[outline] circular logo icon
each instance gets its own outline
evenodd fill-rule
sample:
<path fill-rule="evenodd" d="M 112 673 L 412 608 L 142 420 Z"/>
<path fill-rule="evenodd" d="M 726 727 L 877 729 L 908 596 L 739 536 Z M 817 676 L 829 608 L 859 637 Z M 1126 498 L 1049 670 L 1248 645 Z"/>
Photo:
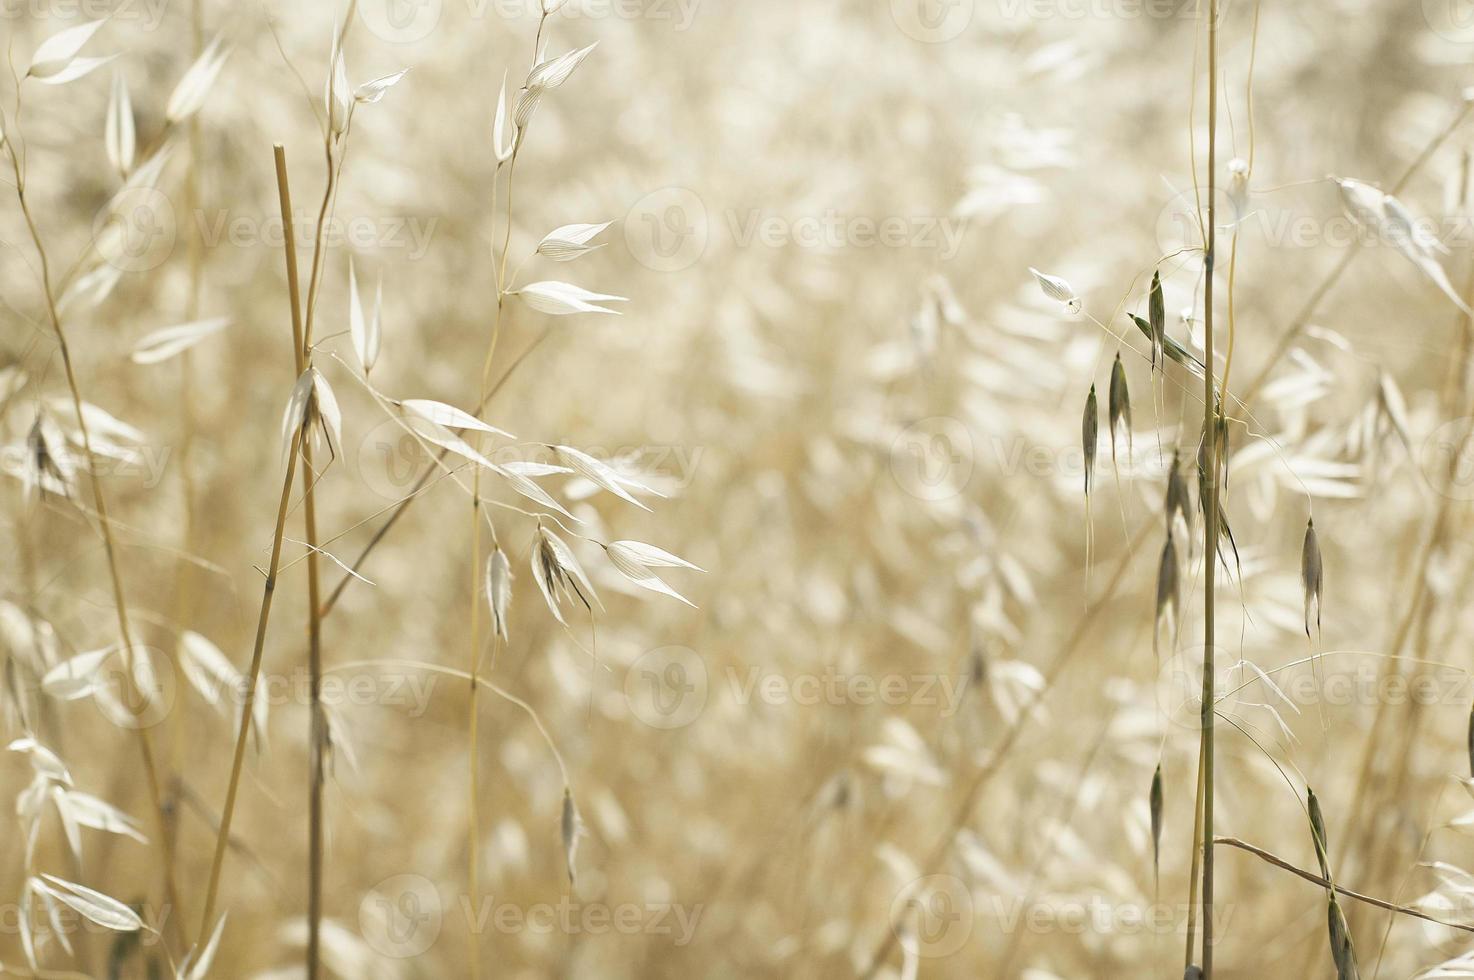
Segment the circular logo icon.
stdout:
<path fill-rule="evenodd" d="M 95 247 L 103 260 L 123 272 L 143 272 L 155 268 L 164 262 L 172 252 L 176 238 L 176 222 L 173 207 L 166 195 L 150 186 L 121 189 L 95 216 L 92 230 Z"/>
<path fill-rule="evenodd" d="M 893 442 L 890 454 L 890 465 L 893 476 L 904 491 L 919 499 L 933 501 L 949 498 L 962 492 L 970 480 L 974 464 L 974 448 L 970 432 L 958 419 L 938 416 L 920 420 L 907 426 Z"/>
<path fill-rule="evenodd" d="M 975 13 L 975 0 L 890 0 L 891 15 L 894 22 L 907 36 L 924 43 L 941 43 L 953 40 L 960 36 L 970 25 Z"/>
<path fill-rule="evenodd" d="M 1474 0 L 1423 0 L 1422 8 L 1425 21 L 1433 32 L 1445 39 L 1457 43 L 1465 44 L 1474 42 Z"/>
<path fill-rule="evenodd" d="M 359 925 L 361 935 L 372 948 L 383 956 L 401 959 L 421 955 L 437 940 L 442 924 L 443 912 L 439 894 L 433 882 L 418 874 L 401 874 L 384 880 L 364 897 L 359 906 Z"/>
<path fill-rule="evenodd" d="M 166 657 L 158 649 L 136 644 L 130 659 L 120 650 L 107 657 L 98 668 L 94 702 L 109 721 L 121 728 L 138 730 L 149 728 L 164 720 L 172 709 L 175 695 L 174 675 Z"/>
<path fill-rule="evenodd" d="M 410 495 L 427 468 L 433 465 L 438 454 L 437 444 L 423 437 L 433 434 L 440 439 L 444 438 L 443 432 L 435 433 L 437 426 L 427 420 L 412 415 L 397 419 L 386 419 L 370 429 L 360 441 L 350 462 L 364 483 L 372 490 L 387 500 L 398 501 Z M 451 455 L 446 461 L 453 466 L 463 461 L 459 456 Z"/>
<path fill-rule="evenodd" d="M 709 683 L 705 664 L 695 651 L 681 646 L 668 646 L 649 651 L 637 659 L 627 671 L 624 683 L 625 696 L 633 714 L 650 727 L 668 730 L 687 726 L 698 718 L 706 705 Z"/>
<path fill-rule="evenodd" d="M 1424 478 L 1434 492 L 1454 500 L 1463 501 L 1474 500 L 1474 432 L 1474 420 L 1466 417 L 1445 422 L 1432 432 L 1421 447 L 1419 462 Z"/>
<path fill-rule="evenodd" d="M 700 260 L 708 244 L 709 235 L 707 211 L 701 198 L 690 189 L 678 187 L 667 187 L 645 195 L 629 209 L 623 222 L 625 241 L 632 256 L 644 266 L 658 272 L 674 272 L 688 268 Z"/>
<path fill-rule="evenodd" d="M 387 43 L 408 44 L 423 40 L 437 27 L 442 13 L 443 0 L 360 0 L 357 7 L 360 18 L 370 32 Z"/>
<path fill-rule="evenodd" d="M 898 941 L 909 954 L 923 958 L 939 958 L 955 954 L 966 945 L 973 929 L 974 911 L 971 890 L 957 877 L 945 874 L 934 874 L 914 880 L 899 891 L 891 905 L 891 924 Z"/>
<path fill-rule="evenodd" d="M 1162 663 L 1157 680 L 1157 702 L 1172 724 L 1197 732 L 1202 728 L 1203 652 L 1201 644 L 1189 644 Z M 1280 694 L 1264 689 L 1255 674 L 1244 669 L 1232 670 L 1237 660 L 1226 648 L 1214 647 L 1215 703 L 1220 712 L 1229 711 L 1241 701 L 1280 705 Z M 1275 685 L 1287 695 L 1291 687 L 1284 677 L 1278 677 Z M 1159 625 L 1165 641 L 1169 623 L 1165 621 Z"/>
<path fill-rule="evenodd" d="M 1155 235 L 1159 254 L 1171 255 L 1194 250 L 1201 251 L 1204 243 L 1203 231 L 1207 228 L 1208 216 L 1206 188 L 1201 197 L 1189 188 L 1173 196 L 1160 211 L 1155 224 Z M 1231 233 L 1244 217 L 1244 203 L 1223 187 L 1215 187 L 1213 220 L 1220 235 Z M 1199 200 L 1203 206 L 1199 212 Z"/>

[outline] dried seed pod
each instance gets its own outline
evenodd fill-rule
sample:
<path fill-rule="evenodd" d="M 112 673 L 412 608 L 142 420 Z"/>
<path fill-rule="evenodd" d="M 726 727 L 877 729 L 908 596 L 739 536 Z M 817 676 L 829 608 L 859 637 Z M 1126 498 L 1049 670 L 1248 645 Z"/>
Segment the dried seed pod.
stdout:
<path fill-rule="evenodd" d="M 974 643 L 969 655 L 968 680 L 969 685 L 978 690 L 982 690 L 987 683 L 988 675 L 988 662 L 981 644 Z"/>
<path fill-rule="evenodd" d="M 511 597 L 511 585 L 513 577 L 508 558 L 503 550 L 498 547 L 488 559 L 485 568 L 484 586 L 487 601 L 492 614 L 494 631 L 498 635 L 505 641 L 509 640 L 508 614 Z"/>
<path fill-rule="evenodd" d="M 1169 473 L 1165 504 L 1167 531 L 1171 535 L 1174 515 L 1180 515 L 1187 529 L 1191 530 L 1191 512 L 1189 508 L 1189 493 L 1186 482 L 1182 474 L 1181 453 L 1179 449 L 1174 455 Z"/>
<path fill-rule="evenodd" d="M 1328 927 L 1331 950 L 1337 973 L 1337 980 L 1360 980 L 1351 938 L 1346 920 L 1333 891 L 1328 903 Z"/>
<path fill-rule="evenodd" d="M 1165 302 L 1159 271 L 1154 271 L 1149 297 L 1148 335 L 1151 341 L 1151 363 L 1154 370 L 1162 363 L 1165 343 Z"/>
<path fill-rule="evenodd" d="M 565 786 L 565 794 L 563 802 L 560 823 L 560 834 L 565 856 L 570 885 L 576 885 L 576 855 L 579 839 L 584 833 L 584 825 L 571 795 L 571 790 Z"/>
<path fill-rule="evenodd" d="M 1164 614 L 1170 606 L 1174 626 L 1179 617 L 1180 601 L 1180 574 L 1173 537 L 1169 529 L 1160 559 L 1157 583 L 1156 604 L 1153 639 L 1154 653 L 1156 653 Z"/>
<path fill-rule="evenodd" d="M 1128 465 L 1130 460 L 1132 449 L 1132 428 L 1131 407 L 1126 373 L 1118 351 L 1113 365 L 1108 396 L 1108 411 L 1113 467 L 1116 462 L 1116 442 L 1117 432 L 1124 422 L 1125 433 L 1128 449 Z"/>
<path fill-rule="evenodd" d="M 1196 965 L 1190 965 L 1184 970 L 1183 980 L 1203 980 L 1203 973 L 1201 968 Z"/>
<path fill-rule="evenodd" d="M 1092 383 L 1085 406 L 1082 422 L 1082 448 L 1084 456 L 1084 489 L 1088 504 L 1092 486 L 1098 436 L 1098 402 L 1095 387 Z"/>
<path fill-rule="evenodd" d="M 1311 830 L 1317 858 L 1321 871 L 1321 875 L 1328 881 L 1332 879 L 1328 862 L 1328 852 L 1326 831 L 1322 813 L 1318 799 L 1311 788 L 1307 788 L 1307 801 Z"/>
<path fill-rule="evenodd" d="M 1467 745 L 1470 764 L 1471 778 L 1474 778 L 1474 706 L 1471 706 L 1467 737 Z"/>
<path fill-rule="evenodd" d="M 1162 770 L 1159 762 L 1155 771 L 1151 786 L 1149 797 L 1149 805 L 1153 846 L 1153 859 L 1154 879 L 1159 875 L 1159 859 L 1162 828 L 1163 802 L 1163 791 Z"/>
<path fill-rule="evenodd" d="M 1323 570 L 1321 554 L 1312 519 L 1308 520 L 1302 550 L 1302 565 L 1301 572 L 1304 591 L 1305 623 L 1306 636 L 1310 638 L 1311 609 L 1313 603 L 1315 610 L 1316 633 L 1320 632 L 1320 617 L 1323 580 Z"/>

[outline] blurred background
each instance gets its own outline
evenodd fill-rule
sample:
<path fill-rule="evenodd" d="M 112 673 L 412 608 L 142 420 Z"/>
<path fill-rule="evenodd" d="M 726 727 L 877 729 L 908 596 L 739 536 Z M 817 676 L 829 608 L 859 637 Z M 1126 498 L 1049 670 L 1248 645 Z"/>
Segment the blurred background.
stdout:
<path fill-rule="evenodd" d="M 1208 87 L 1203 11 L 1175 0 L 745 0 L 570 0 L 545 18 L 536 0 L 362 0 L 345 3 L 7 0 L 0 312 L 7 560 L 0 567 L 5 797 L 18 800 L 0 847 L 0 973 L 21 976 L 165 976 L 197 939 L 242 700 L 230 680 L 248 668 L 283 479 L 282 413 L 297 377 L 272 144 L 285 147 L 305 285 L 326 184 L 324 95 L 337 30 L 349 85 L 409 72 L 355 109 L 322 242 L 314 358 L 342 411 L 314 484 L 325 591 L 373 545 L 321 625 L 332 752 L 325 798 L 322 957 L 326 976 L 396 978 L 470 976 L 510 977 L 1180 977 L 1188 938 L 1203 627 L 1201 513 L 1173 531 L 1162 510 L 1175 453 L 1193 495 L 1203 384 L 1175 361 L 1154 372 L 1134 324 L 1160 271 L 1170 337 L 1201 358 Z M 1470 781 L 1469 408 L 1469 109 L 1474 12 L 1463 0 L 1232 1 L 1220 11 L 1217 372 L 1229 371 L 1227 518 L 1235 542 L 1218 574 L 1216 830 L 1310 874 L 1310 881 L 1230 843 L 1216 848 L 1215 968 L 1222 977 L 1299 977 L 1333 972 L 1304 788 L 1321 799 L 1336 882 L 1439 922 L 1343 899 L 1363 976 L 1474 976 Z M 300 480 L 293 493 L 263 664 L 263 725 L 248 745 L 217 907 L 229 913 L 209 976 L 305 976 L 309 749 L 306 570 Z M 384 399 L 428 398 L 472 412 L 496 322 L 487 421 L 515 437 L 461 433 L 495 463 L 519 466 L 573 515 L 542 523 L 570 545 L 601 604 L 563 603 L 561 624 L 537 587 L 539 504 L 489 476 L 486 515 L 512 571 L 507 640 L 493 642 L 470 539 L 469 470 L 415 489 L 434 456 Z M 136 641 L 154 653 L 142 700 L 111 661 L 85 661 L 103 680 L 68 689 L 56 670 L 117 640 L 114 597 L 46 295 L 58 301 L 108 500 Z M 494 133 L 499 89 L 514 103 L 541 41 L 548 59 L 598 43 L 523 129 L 510 189 Z M 496 316 L 503 234 L 514 287 L 553 279 L 621 298 L 608 314 L 551 315 L 513 294 Z M 150 929 L 115 932 L 23 889 L 43 872 L 130 903 Z M 106 15 L 80 56 L 116 58 L 63 85 L 24 75 L 43 39 Z M 645 541 L 700 567 L 653 570 L 695 607 L 638 586 L 599 543 Z M 1361 186 L 1393 192 L 1422 237 L 1390 241 L 1342 204 Z M 474 825 L 467 773 L 471 608 L 478 603 L 484 656 Z M 366 384 L 351 335 L 349 262 L 365 310 L 381 287 L 382 352 Z M 157 756 L 179 908 L 166 897 L 159 827 L 134 740 L 143 731 Z M 170 99 L 193 62 L 214 50 L 226 56 L 197 113 L 171 122 Z M 1301 547 L 1312 508 L 1325 568 L 1319 631 L 1306 608 Z M 638 508 L 555 453 L 571 445 L 638 483 Z M 610 223 L 568 264 L 535 251 L 556 227 Z M 1133 416 L 1113 438 L 1105 397 L 1120 352 Z M 1089 503 L 1080 415 L 1093 383 L 1101 409 Z M 17 154 L 48 263 L 48 286 L 7 165 Z M 1179 567 L 1177 609 L 1158 607 L 1159 560 L 1171 534 Z M 187 351 L 156 359 L 159 329 L 203 322 Z M 1030 269 L 1066 279 L 1079 311 L 1044 294 Z M 565 788 L 582 824 L 570 874 Z M 1159 869 L 1154 870 L 1152 780 L 1160 765 Z M 136 147 L 119 161 L 120 86 Z M 1235 353 L 1224 361 L 1231 265 Z"/>

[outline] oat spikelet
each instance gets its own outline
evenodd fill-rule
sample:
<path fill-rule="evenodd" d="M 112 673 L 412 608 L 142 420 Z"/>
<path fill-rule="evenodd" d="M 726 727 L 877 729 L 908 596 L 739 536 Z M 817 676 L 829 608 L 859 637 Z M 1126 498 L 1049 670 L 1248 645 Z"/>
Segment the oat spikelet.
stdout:
<path fill-rule="evenodd" d="M 1154 371 L 1164 363 L 1163 355 L 1165 343 L 1165 302 L 1159 271 L 1154 271 L 1149 297 L 1148 335 L 1151 342 L 1151 365 Z"/>
<path fill-rule="evenodd" d="M 1322 557 L 1312 519 L 1308 520 L 1303 544 L 1301 576 L 1304 589 L 1305 629 L 1307 637 L 1311 637 L 1311 610 L 1314 605 L 1316 634 L 1319 635 L 1321 628 L 1320 618 L 1323 577 Z"/>
<path fill-rule="evenodd" d="M 1129 467 L 1132 451 L 1132 419 L 1127 376 L 1118 351 L 1113 365 L 1108 394 L 1108 408 L 1113 468 L 1116 463 L 1116 442 L 1118 430 L 1124 428 L 1124 433 L 1127 444 L 1127 458 Z"/>
<path fill-rule="evenodd" d="M 1093 483 L 1093 476 L 1098 438 L 1098 402 L 1095 385 L 1092 384 L 1087 399 L 1082 420 L 1082 448 L 1084 456 L 1084 489 L 1088 506 Z"/>
<path fill-rule="evenodd" d="M 1149 805 L 1153 846 L 1153 859 L 1154 881 L 1159 878 L 1159 862 L 1163 809 L 1163 789 L 1162 770 L 1159 762 L 1156 768 L 1151 785 L 1149 797 Z"/>
<path fill-rule="evenodd" d="M 1471 778 L 1474 778 L 1474 706 L 1471 706 L 1467 735 L 1467 744 L 1470 766 Z"/>
<path fill-rule="evenodd" d="M 1160 559 L 1157 583 L 1156 604 L 1153 640 L 1154 653 L 1157 653 L 1162 624 L 1167 610 L 1171 610 L 1171 623 L 1174 631 L 1179 618 L 1180 600 L 1180 574 L 1173 536 L 1169 529 Z"/>
<path fill-rule="evenodd" d="M 1173 529 L 1174 516 L 1181 516 L 1185 529 L 1190 533 L 1192 528 L 1191 513 L 1189 505 L 1189 493 L 1186 481 L 1182 475 L 1181 450 L 1175 453 L 1169 473 L 1165 504 L 1165 511 L 1167 531 L 1170 536 Z"/>
<path fill-rule="evenodd" d="M 583 821 L 573 800 L 570 789 L 565 787 L 560 823 L 560 832 L 570 885 L 576 885 L 576 855 L 579 839 L 585 832 Z"/>

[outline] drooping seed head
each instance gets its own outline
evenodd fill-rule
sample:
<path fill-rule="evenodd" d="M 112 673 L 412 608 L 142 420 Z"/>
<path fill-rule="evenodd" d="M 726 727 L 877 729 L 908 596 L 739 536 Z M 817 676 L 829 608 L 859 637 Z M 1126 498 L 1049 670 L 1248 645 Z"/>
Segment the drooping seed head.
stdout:
<path fill-rule="evenodd" d="M 1307 637 L 1311 637 L 1311 610 L 1314 605 L 1316 632 L 1320 633 L 1320 616 L 1323 581 L 1323 569 L 1321 553 L 1312 518 L 1307 523 L 1302 550 L 1302 561 L 1301 574 L 1304 591 L 1304 607 L 1305 629 Z"/>
<path fill-rule="evenodd" d="M 1149 297 L 1148 335 L 1152 346 L 1151 364 L 1155 370 L 1162 362 L 1162 356 L 1165 343 L 1165 302 L 1159 271 L 1154 271 Z"/>
<path fill-rule="evenodd" d="M 1108 395 L 1108 411 L 1113 465 L 1116 458 L 1116 441 L 1118 429 L 1124 424 L 1125 436 L 1128 446 L 1128 463 L 1132 447 L 1132 428 L 1131 408 L 1127 377 L 1119 352 L 1118 351 L 1113 365 Z"/>
<path fill-rule="evenodd" d="M 1159 762 L 1156 768 L 1151 785 L 1149 796 L 1149 805 L 1153 846 L 1154 876 L 1159 868 L 1160 847 L 1162 828 L 1163 802 L 1163 789 L 1162 770 Z"/>
<path fill-rule="evenodd" d="M 1082 448 L 1084 456 L 1084 488 L 1087 499 L 1091 491 L 1098 438 L 1098 402 L 1095 387 L 1092 383 L 1087 399 L 1082 420 Z"/>

